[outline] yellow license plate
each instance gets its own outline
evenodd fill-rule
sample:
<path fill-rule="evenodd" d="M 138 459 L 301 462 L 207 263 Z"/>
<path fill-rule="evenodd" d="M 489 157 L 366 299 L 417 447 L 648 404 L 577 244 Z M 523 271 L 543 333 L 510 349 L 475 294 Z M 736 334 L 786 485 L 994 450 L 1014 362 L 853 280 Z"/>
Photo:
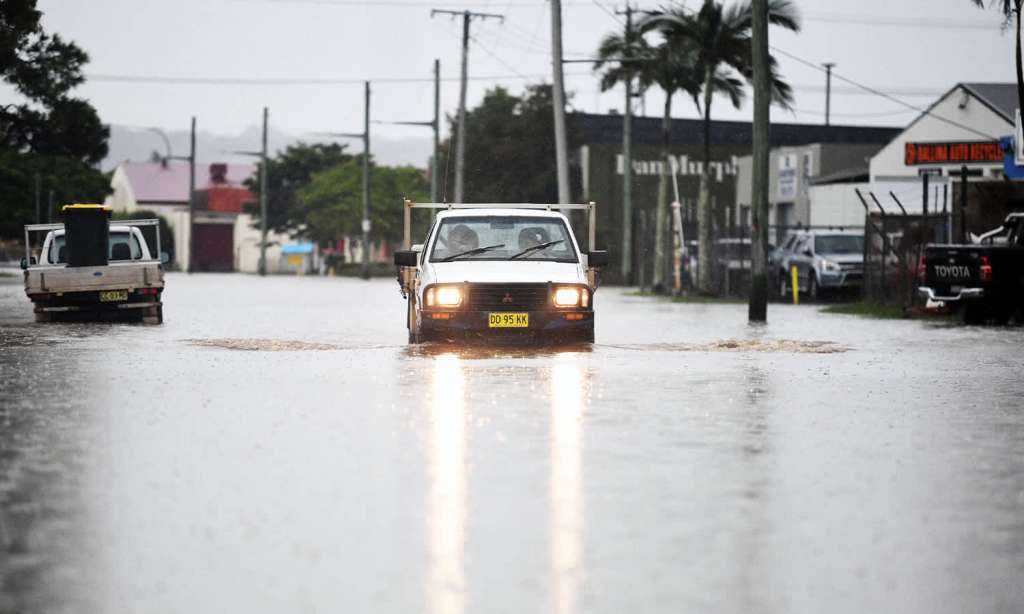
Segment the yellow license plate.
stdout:
<path fill-rule="evenodd" d="M 127 290 L 117 290 L 113 291 L 101 291 L 99 294 L 99 299 L 101 302 L 105 302 L 126 301 L 128 298 L 128 294 Z"/>
<path fill-rule="evenodd" d="M 489 314 L 489 328 L 527 328 L 529 325 L 529 313 L 515 313 L 493 312 Z"/>

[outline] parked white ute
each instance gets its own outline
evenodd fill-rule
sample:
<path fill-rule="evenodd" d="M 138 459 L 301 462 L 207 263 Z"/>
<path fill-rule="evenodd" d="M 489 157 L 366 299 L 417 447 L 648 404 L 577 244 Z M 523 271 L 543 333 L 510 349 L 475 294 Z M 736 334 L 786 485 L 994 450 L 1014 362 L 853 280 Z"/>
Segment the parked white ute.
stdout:
<path fill-rule="evenodd" d="M 607 264 L 607 252 L 593 249 L 595 234 L 595 205 L 481 204 L 455 204 L 405 203 L 405 250 L 394 253 L 402 295 L 408 301 L 407 322 L 410 343 L 470 337 L 489 339 L 527 337 L 542 341 L 575 341 L 590 342 L 594 341 L 596 269 Z M 411 245 L 411 211 L 416 208 L 439 209 L 423 244 Z M 556 209 L 586 211 L 590 250 L 581 250 L 566 216 Z"/>

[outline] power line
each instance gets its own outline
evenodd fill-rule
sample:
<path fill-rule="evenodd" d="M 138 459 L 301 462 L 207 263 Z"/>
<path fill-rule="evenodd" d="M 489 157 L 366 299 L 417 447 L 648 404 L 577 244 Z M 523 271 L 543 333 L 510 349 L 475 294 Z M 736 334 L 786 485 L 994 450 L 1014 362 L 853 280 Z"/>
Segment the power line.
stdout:
<path fill-rule="evenodd" d="M 601 10 L 608 15 L 620 25 L 624 26 L 625 22 L 613 11 L 604 6 L 599 0 L 592 0 L 592 3 Z"/>
<path fill-rule="evenodd" d="M 831 116 L 836 117 L 856 118 L 859 117 L 867 118 L 874 117 L 885 117 L 903 115 L 914 111 L 910 109 L 904 109 L 896 111 L 857 113 L 841 113 L 831 112 Z M 809 114 L 817 116 L 824 116 L 825 112 L 818 110 L 793 108 L 794 113 Z"/>
<path fill-rule="evenodd" d="M 362 85 L 368 78 L 322 78 L 310 77 L 295 78 L 289 77 L 283 78 L 263 77 L 253 78 L 226 76 L 196 77 L 149 75 L 126 75 L 98 73 L 86 75 L 87 82 L 170 85 L 249 86 L 331 86 Z M 550 75 L 545 74 L 526 74 L 515 70 L 513 74 L 499 74 L 468 76 L 469 81 L 483 81 L 546 80 Z M 893 87 L 882 91 L 892 95 L 915 97 L 932 97 L 940 95 L 943 91 L 927 88 Z M 415 84 L 434 82 L 430 77 L 381 77 L 368 79 L 376 84 Z M 848 95 L 876 95 L 857 87 L 833 88 L 833 94 Z M 798 91 L 819 91 L 821 87 L 816 85 L 796 84 L 791 87 Z M 566 77 L 591 79 L 594 73 L 589 72 L 567 72 Z M 441 81 L 454 82 L 460 80 L 458 76 L 441 77 Z"/>
<path fill-rule="evenodd" d="M 925 108 L 914 105 L 882 91 L 862 84 L 832 71 L 832 77 L 871 94 L 880 97 L 917 112 L 923 115 L 927 115 L 945 123 L 983 137 L 994 140 L 998 138 L 932 112 L 930 108 Z M 827 72 L 822 64 L 809 61 L 796 55 L 769 44 L 770 50 L 811 68 L 819 72 Z M 684 6 L 679 6 L 680 11 L 696 14 L 694 10 Z"/>
<path fill-rule="evenodd" d="M 476 36 L 470 35 L 469 39 L 480 49 L 499 63 L 506 69 L 515 74 L 518 78 L 526 80 L 530 79 L 530 77 L 520 72 L 513 66 L 508 63 L 495 53 L 482 44 Z"/>
<path fill-rule="evenodd" d="M 927 115 L 945 123 L 983 137 L 994 140 L 998 138 L 958 122 L 932 112 L 930 108 L 924 108 L 904 101 L 896 97 L 838 74 L 832 71 L 832 77 L 880 97 L 917 112 L 923 115 Z M 771 46 L 771 50 L 820 72 L 826 71 L 822 66 L 775 47 Z"/>
<path fill-rule="evenodd" d="M 961 20 L 948 20 L 913 17 L 903 18 L 887 16 L 872 16 L 819 13 L 808 13 L 803 16 L 804 20 L 808 21 L 848 25 L 902 27 L 928 29 L 1000 30 L 1004 27 L 1000 24 L 981 22 L 969 22 Z"/>
<path fill-rule="evenodd" d="M 250 86 L 294 85 L 299 86 L 346 85 L 363 84 L 367 79 L 363 78 L 246 78 L 222 76 L 212 77 L 186 77 L 102 74 L 87 74 L 87 82 L 138 83 L 187 85 L 243 85 Z M 411 84 L 433 82 L 433 78 L 423 77 L 384 77 L 368 79 L 376 84 Z M 519 73 L 511 75 L 468 76 L 468 80 L 475 81 L 498 80 L 543 79 L 549 75 L 527 75 Z M 456 76 L 442 77 L 441 81 L 459 81 L 460 77 Z M 591 73 L 573 73 L 573 76 L 589 76 Z"/>
<path fill-rule="evenodd" d="M 462 49 L 459 99 L 456 140 L 456 153 L 454 197 L 456 202 L 463 202 L 465 145 L 466 135 L 466 107 L 468 72 L 468 55 L 470 35 L 470 23 L 475 19 L 483 21 L 494 19 L 504 23 L 505 19 L 504 15 L 465 10 L 460 12 L 447 9 L 431 9 L 430 14 L 432 18 L 438 15 L 446 15 L 454 19 L 461 17 L 462 21 L 461 51 Z"/>
<path fill-rule="evenodd" d="M 818 13 L 812 12 L 803 14 L 804 21 L 839 24 L 843 25 L 876 26 L 930 29 L 998 30 L 1003 28 L 1002 24 L 995 24 L 987 22 L 913 17 L 895 17 L 887 15 L 859 15 L 836 13 Z M 352 6 L 367 7 L 427 8 L 430 2 L 418 2 L 414 0 L 234 0 L 235 2 L 292 5 L 304 5 L 346 7 Z M 597 0 L 590 0 L 590 2 L 563 2 L 564 7 L 599 9 L 608 14 L 608 9 Z M 506 8 L 513 10 L 518 9 L 536 9 L 548 6 L 547 2 L 509 2 Z M 460 8 L 476 8 L 481 5 L 477 2 L 463 2 L 447 2 L 445 5 Z"/>

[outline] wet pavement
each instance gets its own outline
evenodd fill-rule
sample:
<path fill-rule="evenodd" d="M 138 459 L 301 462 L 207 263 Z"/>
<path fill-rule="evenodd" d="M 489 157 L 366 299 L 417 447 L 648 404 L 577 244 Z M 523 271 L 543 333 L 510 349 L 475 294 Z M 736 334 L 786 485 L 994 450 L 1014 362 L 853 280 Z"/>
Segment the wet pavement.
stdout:
<path fill-rule="evenodd" d="M 1024 612 L 1024 331 L 824 315 L 813 306 L 772 306 L 767 327 L 747 326 L 745 306 L 670 304 L 603 288 L 597 295 L 597 344 L 591 347 L 520 348 L 406 347 L 403 306 L 394 281 L 169 274 L 164 326 L 33 323 L 17 277 L 0 280 L 0 612 L 380 612 L 392 613 L 851 612 Z"/>

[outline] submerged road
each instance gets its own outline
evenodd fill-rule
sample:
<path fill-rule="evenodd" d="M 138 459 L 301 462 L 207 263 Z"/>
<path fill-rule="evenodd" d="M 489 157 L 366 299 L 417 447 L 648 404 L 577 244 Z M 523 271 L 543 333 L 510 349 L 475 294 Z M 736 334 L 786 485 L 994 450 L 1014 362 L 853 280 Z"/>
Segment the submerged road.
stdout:
<path fill-rule="evenodd" d="M 990 613 L 1024 610 L 1024 329 L 961 328 L 913 321 L 875 321 L 819 313 L 815 306 L 772 306 L 767 327 L 748 327 L 745 306 L 673 304 L 634 297 L 611 287 L 598 292 L 597 343 L 591 348 L 500 349 L 405 346 L 403 305 L 395 281 L 168 274 L 164 325 L 35 325 L 17 277 L 0 280 L 0 612 L 189 613 L 256 612 L 505 613 L 739 612 L 746 613 Z"/>

